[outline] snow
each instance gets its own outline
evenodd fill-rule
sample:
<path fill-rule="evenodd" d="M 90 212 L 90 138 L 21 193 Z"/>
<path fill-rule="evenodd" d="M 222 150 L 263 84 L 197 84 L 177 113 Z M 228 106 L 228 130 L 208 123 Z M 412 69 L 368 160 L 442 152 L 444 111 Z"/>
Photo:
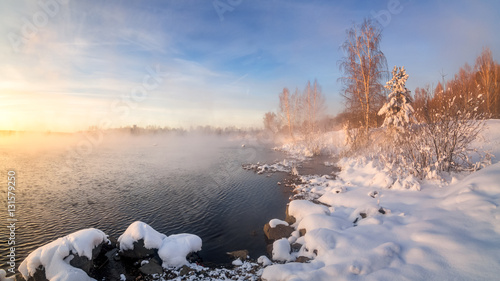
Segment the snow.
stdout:
<path fill-rule="evenodd" d="M 202 242 L 201 238 L 193 234 L 178 234 L 167 236 L 158 232 L 146 223 L 140 221 L 136 221 L 130 225 L 127 229 L 118 239 L 120 243 L 120 251 L 133 249 L 134 245 L 134 242 L 143 239 L 145 248 L 150 249 L 158 249 L 158 254 L 162 260 L 164 268 L 176 267 L 180 267 L 188 263 L 186 256 L 190 253 L 200 251 L 202 246 Z"/>
<path fill-rule="evenodd" d="M 82 270 L 74 267 L 69 264 L 74 254 L 92 259 L 92 250 L 100 244 L 109 241 L 106 234 L 98 229 L 91 228 L 78 231 L 56 240 L 33 251 L 20 265 L 19 270 L 25 279 L 34 274 L 39 266 L 45 267 L 46 276 L 49 281 L 95 281 Z M 144 246 L 148 249 L 158 249 L 158 255 L 162 260 L 164 268 L 180 267 L 188 263 L 186 257 L 189 253 L 200 251 L 202 246 L 202 242 L 201 238 L 193 234 L 176 234 L 169 236 L 159 233 L 146 223 L 136 221 L 129 226 L 123 234 L 119 237 L 120 247 L 120 251 L 133 249 L 134 243 L 142 239 L 144 240 Z M 124 274 L 120 279 L 125 280 Z"/>
<path fill-rule="evenodd" d="M 176 267 L 180 267 L 188 263 L 186 257 L 189 253 L 194 252 L 200 251 L 202 247 L 202 242 L 201 238 L 195 235 L 191 234 L 176 234 L 165 238 L 160 248 L 159 249 L 158 253 L 163 262 L 162 266 L 165 268 Z"/>
<path fill-rule="evenodd" d="M 290 261 L 292 257 L 291 256 L 290 254 L 291 248 L 290 244 L 287 238 L 282 238 L 277 240 L 273 243 L 273 247 L 272 256 L 273 260 L 282 261 Z"/>
<path fill-rule="evenodd" d="M 159 233 L 146 223 L 140 221 L 136 221 L 130 225 L 122 235 L 117 239 L 120 244 L 120 251 L 129 250 L 133 249 L 134 246 L 133 243 L 139 240 L 143 239 L 145 248 L 150 249 L 158 249 L 162 246 L 163 241 L 166 237 L 166 235 Z"/>
<path fill-rule="evenodd" d="M 321 205 L 316 204 L 306 200 L 295 200 L 291 202 L 290 201 L 288 208 L 288 214 L 292 216 L 296 219 L 296 223 L 300 222 L 303 218 L 309 215 L 314 214 L 330 214 L 328 207 Z"/>
<path fill-rule="evenodd" d="M 242 266 L 243 264 L 243 263 L 239 258 L 237 259 L 233 261 L 232 260 L 232 265 L 237 266 Z"/>
<path fill-rule="evenodd" d="M 278 225 L 283 225 L 288 226 L 289 224 L 285 221 L 277 219 L 271 219 L 269 222 L 269 224 L 271 228 L 275 228 Z"/>
<path fill-rule="evenodd" d="M 9 277 L 7 278 L 6 276 L 7 274 L 5 270 L 4 269 L 0 269 L 0 281 L 14 281 L 14 278 L 13 277 Z"/>
<path fill-rule="evenodd" d="M 107 235 L 98 229 L 91 228 L 78 231 L 56 240 L 33 251 L 19 266 L 19 270 L 25 279 L 34 274 L 40 265 L 44 267 L 47 279 L 51 281 L 80 281 L 94 280 L 87 275 L 83 270 L 74 267 L 69 264 L 72 254 L 77 254 L 92 259 L 92 251 L 95 247 L 104 242 L 108 242 Z"/>
<path fill-rule="evenodd" d="M 267 266 L 272 264 L 272 262 L 267 256 L 263 255 L 264 256 L 260 256 L 257 261 L 258 263 L 264 265 L 262 266 Z"/>
<path fill-rule="evenodd" d="M 412 177 L 391 178 L 391 173 L 374 160 L 366 158 L 353 158 L 340 160 L 341 171 L 335 180 L 322 176 L 301 176 L 302 182 L 295 190 L 312 194 L 311 198 L 316 198 L 315 203 L 303 199 L 290 202 L 288 212 L 298 220 L 293 226 L 296 230 L 288 240 L 284 238 L 274 243 L 273 259 L 277 261 L 290 261 L 301 255 L 313 259 L 306 263 L 291 262 L 273 264 L 263 269 L 262 280 L 471 280 L 496 280 L 500 272 L 500 196 L 500 120 L 488 120 L 482 139 L 476 141 L 475 146 L 487 149 L 494 155 L 493 164 L 474 173 L 443 174 L 440 178 L 420 181 Z M 300 251 L 289 253 L 286 242 L 303 244 Z M 297 237 L 298 229 L 306 229 L 305 236 Z"/>

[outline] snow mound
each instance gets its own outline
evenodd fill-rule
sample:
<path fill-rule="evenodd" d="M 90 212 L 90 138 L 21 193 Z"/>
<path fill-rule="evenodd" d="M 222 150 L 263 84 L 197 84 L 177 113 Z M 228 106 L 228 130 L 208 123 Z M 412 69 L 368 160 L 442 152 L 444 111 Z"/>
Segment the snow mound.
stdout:
<path fill-rule="evenodd" d="M 271 219 L 269 222 L 269 224 L 271 228 L 275 228 L 278 225 L 283 225 L 288 226 L 289 224 L 285 221 L 277 219 Z"/>
<path fill-rule="evenodd" d="M 163 262 L 162 266 L 165 268 L 176 267 L 180 267 L 188 263 L 186 257 L 189 253 L 194 252 L 200 251 L 202 247 L 202 242 L 201 238 L 195 235 L 191 234 L 176 234 L 165 238 L 158 252 L 159 255 Z"/>
<path fill-rule="evenodd" d="M 69 264 L 70 259 L 68 259 L 72 254 L 76 254 L 92 259 L 92 250 L 100 244 L 104 242 L 108 242 L 107 235 L 98 229 L 91 228 L 78 231 L 56 240 L 33 251 L 20 265 L 19 270 L 25 279 L 27 280 L 29 276 L 33 276 L 39 266 L 45 267 L 46 278 L 50 281 L 87 281 L 94 280 L 87 275 L 83 270 L 74 267 Z"/>
<path fill-rule="evenodd" d="M 292 258 L 290 254 L 291 248 L 291 247 L 287 238 L 282 238 L 280 239 L 275 241 L 273 244 L 272 256 L 273 260 L 280 261 L 290 261 Z"/>
<path fill-rule="evenodd" d="M 316 204 L 306 200 L 295 200 L 291 202 L 290 201 L 288 208 L 288 214 L 296 218 L 296 222 L 299 222 L 305 217 L 312 214 L 325 214 L 329 215 L 330 214 L 330 210 L 325 206 Z"/>
<path fill-rule="evenodd" d="M 134 242 L 138 242 L 140 239 L 144 240 L 144 247 L 148 249 L 158 249 L 158 253 L 163 262 L 162 266 L 165 268 L 180 267 L 188 263 L 186 256 L 190 253 L 200 251 L 202 246 L 202 242 L 201 238 L 193 234 L 178 234 L 167 236 L 158 232 L 146 223 L 140 221 L 136 221 L 130 225 L 127 229 L 118 239 L 120 243 L 120 251 L 131 250 L 134 248 Z"/>
<path fill-rule="evenodd" d="M 133 249 L 134 247 L 133 243 L 139 240 L 143 239 L 145 248 L 150 249 L 158 249 L 162 246 L 163 241 L 167 236 L 156 231 L 152 227 L 145 223 L 140 221 L 136 221 L 130 225 L 122 235 L 117 239 L 120 244 L 120 251 L 129 250 Z"/>

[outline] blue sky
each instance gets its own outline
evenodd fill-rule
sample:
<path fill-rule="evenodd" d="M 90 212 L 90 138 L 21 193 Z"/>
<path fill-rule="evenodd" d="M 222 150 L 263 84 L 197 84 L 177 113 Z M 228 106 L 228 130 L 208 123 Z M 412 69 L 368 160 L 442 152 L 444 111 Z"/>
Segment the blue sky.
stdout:
<path fill-rule="evenodd" d="M 198 1 L 190 0 L 168 1 L 93 1 L 57 0 L 28 1 L 9 0 L 0 3 L 0 98 L 0 129 L 71 131 L 84 129 L 89 126 L 116 127 L 135 124 L 143 126 L 150 124 L 172 127 L 198 125 L 229 126 L 261 126 L 263 113 L 277 110 L 279 93 L 283 87 L 303 89 L 307 81 L 317 79 L 327 100 L 327 114 L 334 115 L 342 111 L 341 86 L 337 79 L 341 76 L 337 62 L 343 57 L 339 47 L 345 39 L 345 30 L 365 17 L 378 19 L 384 26 L 381 48 L 386 55 L 389 67 L 404 65 L 409 75 L 407 86 L 412 91 L 418 86 L 438 83 L 442 71 L 452 77 L 465 62 L 472 64 L 484 45 L 490 47 L 497 62 L 500 52 L 500 1 L 411 1 L 407 0 L 361 1 L 296 1 L 274 0 L 261 1 L 239 0 Z"/>

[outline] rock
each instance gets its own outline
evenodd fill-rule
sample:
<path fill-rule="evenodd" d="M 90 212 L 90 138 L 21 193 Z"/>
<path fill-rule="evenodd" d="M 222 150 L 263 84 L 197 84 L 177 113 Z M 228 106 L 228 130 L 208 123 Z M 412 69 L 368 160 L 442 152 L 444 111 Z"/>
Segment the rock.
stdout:
<path fill-rule="evenodd" d="M 303 256 L 300 256 L 296 258 L 295 262 L 304 263 L 306 263 L 310 261 L 311 259 L 307 257 Z"/>
<path fill-rule="evenodd" d="M 144 274 L 146 275 L 161 274 L 163 273 L 163 269 L 161 265 L 160 265 L 153 259 L 150 260 L 150 261 L 139 268 L 139 271 Z"/>
<path fill-rule="evenodd" d="M 273 243 L 270 243 L 272 244 L 268 244 L 266 247 L 266 250 L 269 257 L 272 257 L 273 247 Z"/>
<path fill-rule="evenodd" d="M 239 250 L 237 251 L 227 252 L 228 255 L 236 259 L 238 259 L 238 258 L 243 261 L 247 259 L 249 253 L 248 250 Z"/>
<path fill-rule="evenodd" d="M 182 267 L 179 274 L 180 276 L 184 276 L 189 274 L 194 271 L 193 269 L 185 265 L 183 266 Z"/>
<path fill-rule="evenodd" d="M 297 243 L 293 243 L 291 246 L 292 253 L 293 252 L 297 252 L 301 249 L 302 245 L 303 244 Z"/>
<path fill-rule="evenodd" d="M 93 274 L 89 275 L 93 277 L 94 279 L 99 280 L 120 281 L 121 279 L 120 275 L 124 274 L 128 280 L 134 280 L 133 277 L 128 274 L 126 268 L 132 268 L 132 261 L 127 259 L 120 259 L 120 256 L 118 254 L 118 249 L 112 245 L 106 245 L 102 248 L 106 249 L 104 251 L 103 257 L 98 257 L 97 261 L 101 259 L 106 260 L 101 265 L 93 269 Z"/>
<path fill-rule="evenodd" d="M 158 252 L 158 249 L 149 249 L 145 248 L 143 239 L 141 239 L 136 242 L 133 243 L 133 248 L 132 250 L 128 250 L 120 251 L 121 256 L 133 259 L 144 259 L 149 257 L 153 255 Z"/>
<path fill-rule="evenodd" d="M 93 264 L 91 260 L 84 256 L 82 257 L 76 254 L 71 260 L 70 262 L 69 262 L 71 266 L 82 269 L 84 271 L 88 274 L 89 274 L 90 270 L 91 269 Z"/>
<path fill-rule="evenodd" d="M 199 252 L 192 252 L 191 254 L 190 252 L 186 258 L 189 263 L 203 264 L 203 260 L 198 253 Z M 158 259 L 161 263 L 161 260 L 158 256 Z"/>
<path fill-rule="evenodd" d="M 41 266 L 37 267 L 35 273 L 26 280 L 28 281 L 49 281 L 46 277 L 45 273 L 45 269 L 44 267 L 40 265 Z"/>
<path fill-rule="evenodd" d="M 108 240 L 110 241 L 110 246 L 113 247 L 118 247 L 118 243 L 119 244 L 117 239 L 113 236 L 108 236 Z"/>
<path fill-rule="evenodd" d="M 294 228 L 293 227 L 280 224 L 273 228 L 270 227 L 269 223 L 267 223 L 264 227 L 264 232 L 266 236 L 269 240 L 277 240 L 283 238 L 288 238 L 294 230 Z"/>
<path fill-rule="evenodd" d="M 382 207 L 377 211 L 382 214 L 386 214 L 386 212 Z"/>
<path fill-rule="evenodd" d="M 100 244 L 93 248 L 92 253 L 92 258 L 91 260 L 87 259 L 89 258 L 84 256 L 80 256 L 77 254 L 73 254 L 73 258 L 69 262 L 71 266 L 82 269 L 84 271 L 88 274 L 90 274 L 91 269 L 93 268 L 94 262 L 99 256 L 103 247 L 103 243 Z"/>
<path fill-rule="evenodd" d="M 290 215 L 288 210 L 288 206 L 287 204 L 286 211 L 286 216 L 285 221 L 290 225 L 294 224 L 296 222 L 296 218 Z"/>
<path fill-rule="evenodd" d="M 299 232 L 300 236 L 304 236 L 306 233 L 306 229 L 299 229 Z"/>

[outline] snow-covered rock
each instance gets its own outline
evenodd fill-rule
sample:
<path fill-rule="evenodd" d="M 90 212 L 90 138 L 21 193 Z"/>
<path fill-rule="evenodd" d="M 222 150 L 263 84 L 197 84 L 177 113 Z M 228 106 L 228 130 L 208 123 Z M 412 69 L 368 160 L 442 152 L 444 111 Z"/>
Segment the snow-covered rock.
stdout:
<path fill-rule="evenodd" d="M 300 222 L 302 219 L 308 215 L 315 214 L 325 214 L 329 215 L 330 214 L 330 210 L 325 206 L 317 204 L 314 203 L 306 200 L 295 200 L 291 202 L 290 201 L 288 208 L 288 214 L 296 219 L 296 222 Z"/>
<path fill-rule="evenodd" d="M 290 261 L 292 258 L 290 254 L 291 250 L 291 248 L 288 239 L 284 238 L 277 240 L 273 243 L 272 259 L 278 261 Z"/>
<path fill-rule="evenodd" d="M 73 255 L 77 255 L 81 257 L 85 257 L 92 261 L 93 257 L 93 250 L 102 243 L 108 242 L 107 235 L 98 229 L 91 228 L 78 231 L 56 240 L 33 251 L 19 266 L 19 270 L 25 279 L 34 275 L 40 265 L 45 269 L 46 278 L 50 281 L 86 281 L 95 280 L 88 276 L 86 272 L 79 268 L 69 265 Z"/>
<path fill-rule="evenodd" d="M 195 235 L 191 234 L 175 234 L 177 235 L 172 235 L 164 239 L 158 253 L 163 262 L 162 266 L 165 268 L 176 267 L 180 267 L 188 263 L 186 257 L 189 253 L 194 252 L 200 251 L 202 247 L 202 242 L 201 238 Z"/>
<path fill-rule="evenodd" d="M 200 237 L 192 234 L 178 234 L 167 236 L 158 232 L 144 222 L 136 221 L 130 225 L 127 229 L 118 239 L 120 246 L 120 250 L 122 254 L 132 252 L 138 255 L 136 258 L 143 258 L 146 256 L 141 256 L 141 253 L 149 255 L 148 250 L 157 251 L 163 263 L 162 266 L 165 268 L 176 267 L 180 267 L 188 263 L 185 257 L 190 253 L 200 251 L 202 246 L 202 241 Z M 137 251 L 135 247 L 144 247 L 146 251 Z"/>
<path fill-rule="evenodd" d="M 140 221 L 136 221 L 129 226 L 126 230 L 118 239 L 120 247 L 120 251 L 134 250 L 134 243 L 138 242 L 139 240 L 143 240 L 144 246 L 147 249 L 158 249 L 162 246 L 163 241 L 167 236 L 156 231 L 152 227 L 145 223 Z"/>
<path fill-rule="evenodd" d="M 269 224 L 271 228 L 275 228 L 278 225 L 283 225 L 288 226 L 289 224 L 285 221 L 277 219 L 271 219 L 269 222 Z"/>

